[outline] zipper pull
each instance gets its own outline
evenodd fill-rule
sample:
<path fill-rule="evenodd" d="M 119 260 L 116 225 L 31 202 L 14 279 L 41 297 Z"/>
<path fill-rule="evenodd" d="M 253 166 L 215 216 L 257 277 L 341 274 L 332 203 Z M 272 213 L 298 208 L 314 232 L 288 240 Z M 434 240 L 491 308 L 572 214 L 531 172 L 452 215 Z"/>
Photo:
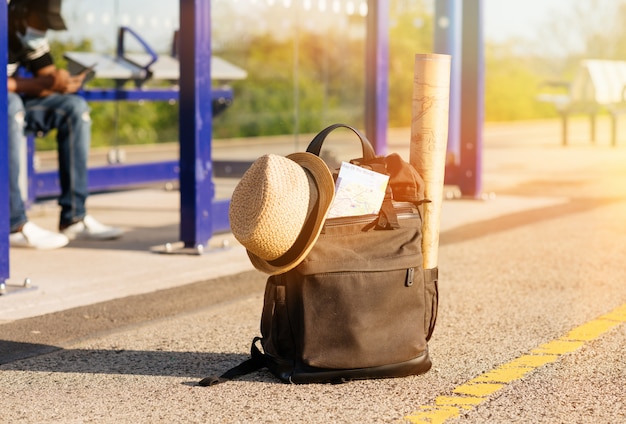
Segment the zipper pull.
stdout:
<path fill-rule="evenodd" d="M 414 268 L 409 268 L 408 267 L 406 276 L 405 285 L 406 287 L 410 287 L 413 285 L 414 275 Z"/>

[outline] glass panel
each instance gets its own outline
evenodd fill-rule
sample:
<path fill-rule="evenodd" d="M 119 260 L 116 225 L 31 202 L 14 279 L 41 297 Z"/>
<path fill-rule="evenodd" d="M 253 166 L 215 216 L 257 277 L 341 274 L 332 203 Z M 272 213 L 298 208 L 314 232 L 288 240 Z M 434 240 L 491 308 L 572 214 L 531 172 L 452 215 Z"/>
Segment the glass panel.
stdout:
<path fill-rule="evenodd" d="M 284 154 L 305 149 L 312 135 L 331 123 L 341 122 L 364 128 L 364 77 L 367 0 L 212 0 L 212 54 L 245 71 L 246 78 L 214 80 L 214 87 L 232 89 L 232 102 L 213 119 L 214 159 L 255 159 L 260 149 L 250 149 L 250 143 L 262 143 L 265 152 Z M 93 2 L 63 0 L 63 12 L 69 31 L 49 33 L 56 42 L 57 58 L 63 67 L 62 51 L 92 51 L 115 58 L 119 26 L 126 26 L 134 30 L 163 61 L 171 56 L 175 31 L 179 24 L 179 2 L 170 0 L 151 0 L 149 9 L 139 0 Z M 133 152 L 131 145 L 161 143 L 160 152 L 169 144 L 170 155 L 178 153 L 177 101 L 159 102 L 146 100 L 130 102 L 93 102 L 93 147 L 114 148 L 105 155 L 112 161 L 126 161 Z M 392 0 L 390 6 L 389 121 L 391 127 L 409 127 L 413 53 L 432 51 L 432 0 Z M 118 85 L 134 90 L 137 85 L 169 89 L 177 82 L 160 77 L 156 71 L 151 79 L 134 81 L 117 81 Z M 125 51 L 132 55 L 146 50 L 132 36 L 125 34 Z M 89 81 L 88 88 L 116 86 L 111 77 Z M 160 153 L 152 156 L 143 149 L 141 159 L 160 159 Z M 358 157 L 358 149 L 350 157 Z M 47 140 L 51 148 L 54 140 Z"/>
<path fill-rule="evenodd" d="M 240 80 L 214 80 L 214 86 L 232 88 L 233 102 L 214 119 L 214 138 L 221 139 L 276 136 L 293 140 L 288 150 L 303 149 L 308 141 L 301 142 L 299 134 L 316 132 L 329 123 L 346 122 L 361 128 L 364 104 L 364 59 L 366 0 L 212 0 L 212 20 L 213 54 L 244 70 L 248 77 Z M 139 34 L 151 48 L 163 57 L 171 55 L 174 31 L 179 27 L 179 2 L 168 0 L 152 0 L 148 9 L 142 1 L 85 2 L 78 0 L 64 0 L 63 12 L 69 31 L 50 33 L 52 39 L 59 42 L 56 56 L 61 65 L 63 50 L 96 52 L 114 57 L 116 48 L 118 27 L 127 26 Z M 92 102 L 94 122 L 93 146 L 165 142 L 174 142 L 177 135 L 176 122 L 169 117 L 177 112 L 177 106 L 150 104 L 146 102 L 123 102 L 100 104 Z M 146 51 L 134 38 L 126 35 L 124 49 L 131 54 Z M 143 86 L 166 86 L 172 82 L 155 79 L 156 73 L 152 79 L 140 81 Z M 112 80 L 98 79 L 89 82 L 88 87 L 114 87 Z M 133 81 L 124 83 L 125 88 L 133 88 Z"/>
<path fill-rule="evenodd" d="M 69 68 L 71 72 L 78 72 L 81 68 L 80 63 L 85 66 L 95 64 L 98 72 L 103 77 L 90 80 L 85 85 L 86 89 L 109 88 L 120 86 L 131 89 L 150 86 L 171 90 L 176 82 L 141 77 L 135 80 L 119 71 L 125 69 L 120 65 L 114 68 L 119 27 L 126 26 L 136 33 L 146 45 L 160 56 L 167 57 L 171 55 L 175 31 L 179 25 L 179 6 L 177 1 L 163 0 L 153 0 L 148 10 L 142 1 L 114 1 L 88 2 L 77 0 L 63 0 L 62 11 L 68 30 L 60 32 L 49 31 L 51 44 L 57 65 Z M 156 161 L 177 158 L 178 122 L 178 108 L 176 100 L 158 101 L 139 100 L 114 102 L 108 101 L 92 101 L 92 153 L 89 165 L 96 166 L 104 163 Z M 151 58 L 145 47 L 130 32 L 124 35 L 125 52 L 141 55 L 137 61 L 140 65 L 147 64 Z M 38 169 L 45 170 L 57 165 L 53 154 L 38 154 Z M 54 133 L 37 140 L 37 151 L 55 149 Z M 150 150 L 133 148 L 133 145 L 143 144 L 165 143 L 157 149 Z M 63 57 L 69 53 L 76 62 Z M 169 142 L 170 148 L 164 149 Z"/>

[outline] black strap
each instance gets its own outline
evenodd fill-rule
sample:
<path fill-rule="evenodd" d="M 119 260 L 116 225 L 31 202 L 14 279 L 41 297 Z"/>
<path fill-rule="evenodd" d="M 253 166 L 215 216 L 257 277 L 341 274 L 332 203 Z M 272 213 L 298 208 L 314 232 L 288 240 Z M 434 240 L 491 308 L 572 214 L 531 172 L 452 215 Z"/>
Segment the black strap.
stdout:
<path fill-rule="evenodd" d="M 424 276 L 426 285 L 430 285 L 431 282 L 434 287 L 434 290 L 431 309 L 431 313 L 430 324 L 426 336 L 426 341 L 429 341 L 432 336 L 437 320 L 437 315 L 439 303 L 438 275 L 438 267 L 428 269 L 424 269 Z"/>
<path fill-rule="evenodd" d="M 338 128 L 345 128 L 354 132 L 358 137 L 362 145 L 363 157 L 366 160 L 375 158 L 376 154 L 369 140 L 359 131 L 349 125 L 338 123 L 339 124 L 334 124 L 324 129 L 318 133 L 310 143 L 307 149 L 307 152 L 312 153 L 318 156 L 320 155 L 321 149 L 324 141 L 330 132 Z"/>
<path fill-rule="evenodd" d="M 381 229 L 396 229 L 400 228 L 400 226 L 396 212 L 390 198 L 386 197 L 383 201 L 379 214 L 378 224 L 377 227 Z"/>
<path fill-rule="evenodd" d="M 198 383 L 202 387 L 211 386 L 228 381 L 253 372 L 265 367 L 266 365 L 265 358 L 263 354 L 256 345 L 256 342 L 262 339 L 259 337 L 255 337 L 252 342 L 251 349 L 251 358 L 228 370 L 220 376 L 207 376 Z"/>

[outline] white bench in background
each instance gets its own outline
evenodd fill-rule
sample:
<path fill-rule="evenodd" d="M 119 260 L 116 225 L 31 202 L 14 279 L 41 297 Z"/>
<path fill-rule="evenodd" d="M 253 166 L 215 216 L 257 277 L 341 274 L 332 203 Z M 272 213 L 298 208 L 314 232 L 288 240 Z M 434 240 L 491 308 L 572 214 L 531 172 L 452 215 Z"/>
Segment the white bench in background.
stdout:
<path fill-rule="evenodd" d="M 611 115 L 611 144 L 615 147 L 617 138 L 617 122 L 619 115 L 626 112 L 625 90 L 626 86 L 626 61 L 604 60 L 583 60 L 573 80 L 569 83 L 560 82 L 543 84 L 547 86 L 566 88 L 567 92 L 562 94 L 552 93 L 539 94 L 537 100 L 554 104 L 562 119 L 562 145 L 568 145 L 568 121 L 569 115 L 583 113 L 589 115 L 591 123 L 591 141 L 595 143 L 595 123 L 596 115 L 604 109 Z"/>

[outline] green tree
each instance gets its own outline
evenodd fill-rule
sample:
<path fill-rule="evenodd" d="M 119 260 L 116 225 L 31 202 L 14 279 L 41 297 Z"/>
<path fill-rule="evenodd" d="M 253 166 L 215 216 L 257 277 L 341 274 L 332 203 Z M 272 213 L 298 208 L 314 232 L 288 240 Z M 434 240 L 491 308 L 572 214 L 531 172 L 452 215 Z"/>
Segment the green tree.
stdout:
<path fill-rule="evenodd" d="M 431 53 L 433 49 L 433 31 L 432 16 L 427 13 L 421 2 L 416 2 L 409 8 L 397 8 L 391 16 L 390 34 L 389 81 L 389 127 L 406 127 L 411 125 L 413 81 L 415 54 L 422 53 Z"/>
<path fill-rule="evenodd" d="M 279 40 L 269 34 L 260 35 L 251 39 L 249 43 L 239 45 L 235 50 L 217 52 L 220 56 L 239 64 L 249 72 L 246 80 L 233 83 L 235 98 L 233 105 L 214 120 L 214 133 L 216 137 L 243 137 L 295 133 L 297 123 L 297 132 L 311 132 L 319 130 L 320 126 L 329 121 L 362 119 L 363 89 L 363 41 L 349 39 L 339 31 L 330 31 L 323 35 L 302 31 L 297 38 L 287 38 Z M 354 109 L 360 109 L 355 117 Z"/>
<path fill-rule="evenodd" d="M 172 105 L 167 102 L 90 102 L 92 121 L 92 147 L 99 147 L 154 143 L 174 141 L 178 139 L 178 108 L 176 104 Z M 72 41 L 65 43 L 51 41 L 51 51 L 57 66 L 63 68 L 67 67 L 67 62 L 63 56 L 65 51 L 92 51 L 92 44 L 90 40 L 83 40 L 77 43 Z M 36 139 L 36 146 L 38 150 L 56 150 L 56 130 L 43 137 Z M 88 87 L 113 88 L 115 84 L 111 81 L 99 80 L 88 81 Z"/>
<path fill-rule="evenodd" d="M 485 50 L 486 60 L 485 67 L 486 71 L 485 86 L 485 120 L 490 121 L 500 121 L 543 118 L 556 116 L 556 111 L 550 104 L 540 103 L 537 99 L 538 94 L 542 90 L 541 86 L 546 78 L 537 72 L 537 61 L 532 57 L 525 57 L 514 54 L 512 49 L 506 46 L 499 46 L 487 45 Z"/>

